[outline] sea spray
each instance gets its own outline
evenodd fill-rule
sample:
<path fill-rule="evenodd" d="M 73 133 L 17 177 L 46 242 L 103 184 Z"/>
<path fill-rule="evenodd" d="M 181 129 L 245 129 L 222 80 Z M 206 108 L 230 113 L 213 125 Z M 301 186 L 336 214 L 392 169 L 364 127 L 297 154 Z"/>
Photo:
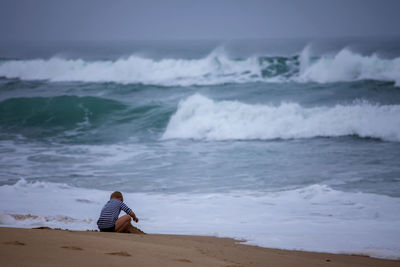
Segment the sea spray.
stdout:
<path fill-rule="evenodd" d="M 343 82 L 359 80 L 368 80 L 395 81 L 396 86 L 400 86 L 400 58 L 388 59 L 381 59 L 375 54 L 368 56 L 363 56 L 353 52 L 348 49 L 343 49 L 333 56 L 323 56 L 310 64 L 307 59 L 308 55 L 303 50 L 301 62 L 307 62 L 300 72 L 298 78 L 294 79 L 301 82 L 316 82 L 320 83 L 339 82 Z"/>
<path fill-rule="evenodd" d="M 304 74 L 309 67 L 310 66 L 311 58 L 310 53 L 311 47 L 312 46 L 308 45 L 301 51 L 299 59 L 300 61 L 299 74 L 302 75 Z"/>

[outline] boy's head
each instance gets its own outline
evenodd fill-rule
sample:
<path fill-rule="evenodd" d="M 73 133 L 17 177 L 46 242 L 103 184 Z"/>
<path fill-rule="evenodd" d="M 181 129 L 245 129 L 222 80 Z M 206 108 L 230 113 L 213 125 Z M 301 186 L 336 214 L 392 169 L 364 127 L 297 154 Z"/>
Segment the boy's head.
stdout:
<path fill-rule="evenodd" d="M 116 199 L 122 201 L 123 201 L 123 197 L 122 193 L 118 191 L 114 191 L 111 195 L 110 197 L 110 201 L 112 199 Z"/>

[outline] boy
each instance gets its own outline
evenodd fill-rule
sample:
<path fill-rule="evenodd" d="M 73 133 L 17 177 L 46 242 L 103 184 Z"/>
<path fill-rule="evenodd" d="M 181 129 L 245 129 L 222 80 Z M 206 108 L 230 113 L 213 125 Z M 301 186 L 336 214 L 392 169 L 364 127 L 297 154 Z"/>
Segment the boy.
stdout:
<path fill-rule="evenodd" d="M 137 223 L 139 220 L 134 213 L 127 205 L 123 203 L 123 197 L 121 192 L 116 191 L 111 194 L 110 199 L 105 205 L 102 209 L 100 216 L 97 222 L 98 227 L 101 232 L 124 232 L 126 228 L 130 225 L 131 218 Z M 123 210 L 128 214 L 118 218 L 121 210 Z"/>

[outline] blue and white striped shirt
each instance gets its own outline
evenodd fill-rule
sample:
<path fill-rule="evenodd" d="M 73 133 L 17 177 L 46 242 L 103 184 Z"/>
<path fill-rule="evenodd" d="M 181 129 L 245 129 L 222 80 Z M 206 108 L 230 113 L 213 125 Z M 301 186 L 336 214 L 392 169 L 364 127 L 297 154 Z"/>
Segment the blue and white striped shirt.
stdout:
<path fill-rule="evenodd" d="M 97 222 L 99 229 L 109 228 L 114 226 L 115 225 L 115 221 L 117 220 L 121 210 L 125 211 L 128 214 L 132 211 L 128 206 L 121 201 L 116 199 L 110 199 L 105 205 L 102 209 L 100 216 L 100 217 Z"/>

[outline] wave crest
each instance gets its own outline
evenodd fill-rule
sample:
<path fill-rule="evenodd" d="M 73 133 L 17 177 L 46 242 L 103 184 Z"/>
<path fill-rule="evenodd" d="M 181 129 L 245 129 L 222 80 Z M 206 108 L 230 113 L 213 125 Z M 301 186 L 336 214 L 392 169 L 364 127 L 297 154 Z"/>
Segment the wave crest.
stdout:
<path fill-rule="evenodd" d="M 134 55 L 127 58 L 122 58 L 115 61 L 97 61 L 87 62 L 81 59 L 75 60 L 70 60 L 58 58 L 29 60 L 18 61 L 14 60 L 5 62 L 0 65 L 0 75 L 9 78 L 18 78 L 26 80 L 73 81 L 88 82 L 101 82 L 134 83 L 150 84 L 170 86 L 177 85 L 181 86 L 198 85 L 205 85 L 227 83 L 238 83 L 261 79 L 261 73 L 257 58 L 253 57 L 242 60 L 236 60 L 230 59 L 221 49 L 217 49 L 206 57 L 201 59 L 163 59 L 158 61 Z"/>
<path fill-rule="evenodd" d="M 193 139 L 216 140 L 258 140 L 324 137 L 333 137 L 355 135 L 362 137 L 377 138 L 384 140 L 400 142 L 400 105 L 374 105 L 367 102 L 360 102 L 349 105 L 338 105 L 331 107 L 320 107 L 306 108 L 296 103 L 283 103 L 278 106 L 262 105 L 251 105 L 233 101 L 223 101 L 217 102 L 198 94 L 180 102 L 177 112 L 172 116 L 161 139 Z"/>
<path fill-rule="evenodd" d="M 334 55 L 323 55 L 319 57 L 311 57 L 310 46 L 306 46 L 299 55 L 287 56 L 253 56 L 242 59 L 231 59 L 222 48 L 217 48 L 204 58 L 196 59 L 167 59 L 155 60 L 134 55 L 113 61 L 85 61 L 81 59 L 74 60 L 58 58 L 26 60 L 8 60 L 0 63 L 0 77 L 15 78 L 26 80 L 46 80 L 56 82 L 72 81 L 77 82 L 113 82 L 126 84 L 135 83 L 170 86 L 213 85 L 229 83 L 266 82 L 313 82 L 324 83 L 361 80 L 368 79 L 395 82 L 395 86 L 400 86 L 400 58 L 390 59 L 381 59 L 377 55 L 365 56 L 358 54 L 347 49 L 343 49 Z"/>
<path fill-rule="evenodd" d="M 396 86 L 400 86 L 400 58 L 390 59 L 381 59 L 375 54 L 368 56 L 363 56 L 347 49 L 343 49 L 334 56 L 323 56 L 312 63 L 308 62 L 295 80 L 302 82 L 309 82 L 309 81 L 321 83 L 362 80 L 368 79 L 372 80 L 389 81 L 395 81 Z M 302 62 L 309 61 L 309 56 L 304 56 Z"/>

